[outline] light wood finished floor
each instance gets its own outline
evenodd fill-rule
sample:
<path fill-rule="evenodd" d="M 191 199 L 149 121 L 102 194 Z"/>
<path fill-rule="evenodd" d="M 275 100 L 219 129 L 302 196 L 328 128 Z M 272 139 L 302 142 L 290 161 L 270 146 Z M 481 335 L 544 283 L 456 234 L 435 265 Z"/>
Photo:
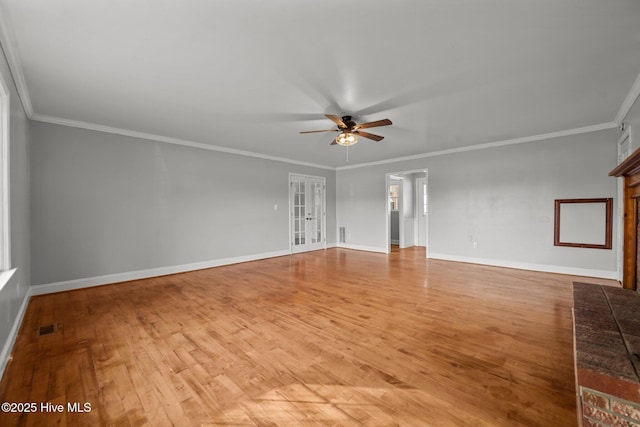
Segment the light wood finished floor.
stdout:
<path fill-rule="evenodd" d="M 35 297 L 30 301 L 11 361 L 0 384 L 0 401 L 63 404 L 63 413 L 0 414 L 0 425 L 120 426 L 209 425 L 236 426 L 360 425 L 377 426 L 576 426 L 572 333 L 572 282 L 576 277 L 424 259 L 424 249 L 407 249 L 387 255 L 339 249 L 332 249 L 169 276 Z M 68 412 L 68 402 L 90 403 L 92 412 Z M 55 325 L 54 333 L 40 335 L 40 326 Z"/>

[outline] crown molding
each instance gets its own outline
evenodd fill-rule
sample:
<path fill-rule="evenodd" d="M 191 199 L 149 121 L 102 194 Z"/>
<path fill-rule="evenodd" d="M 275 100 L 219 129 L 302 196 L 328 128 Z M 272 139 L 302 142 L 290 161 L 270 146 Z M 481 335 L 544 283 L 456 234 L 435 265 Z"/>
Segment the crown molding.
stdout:
<path fill-rule="evenodd" d="M 72 127 L 89 130 L 126 136 L 213 151 L 217 151 L 232 154 L 322 169 L 335 171 L 353 169 L 425 158 L 457 153 L 544 140 L 566 136 L 576 135 L 598 131 L 617 128 L 618 124 L 612 122 L 532 136 L 492 142 L 463 147 L 383 160 L 340 167 L 335 167 L 290 159 L 242 150 L 191 141 L 119 128 L 72 120 L 63 119 L 51 116 L 36 114 L 31 115 L 31 120 L 47 123 Z"/>
<path fill-rule="evenodd" d="M 373 166 L 392 163 L 438 156 L 497 147 L 539 141 L 551 139 L 559 137 L 583 134 L 602 130 L 613 129 L 618 127 L 617 123 L 610 122 L 601 124 L 555 132 L 493 142 L 431 152 L 421 154 L 359 164 L 339 167 L 336 168 L 337 171 Z"/>
<path fill-rule="evenodd" d="M 23 70 L 22 64 L 17 53 L 15 38 L 7 20 L 8 14 L 0 1 L 0 43 L 9 67 L 10 72 L 15 85 L 24 110 L 27 117 L 31 118 L 34 114 L 32 105 Z"/>
<path fill-rule="evenodd" d="M 629 92 L 627 96 L 623 102 L 614 120 L 619 126 L 624 120 L 629 113 L 632 107 L 640 95 L 640 73 L 636 79 Z"/>
<path fill-rule="evenodd" d="M 219 152 L 280 162 L 328 170 L 335 170 L 335 168 L 330 166 L 300 161 L 292 159 L 258 153 L 203 143 L 158 135 L 90 123 L 79 121 L 63 119 L 55 117 L 37 114 L 33 114 L 31 119 L 36 121 L 101 132 L 154 141 Z"/>

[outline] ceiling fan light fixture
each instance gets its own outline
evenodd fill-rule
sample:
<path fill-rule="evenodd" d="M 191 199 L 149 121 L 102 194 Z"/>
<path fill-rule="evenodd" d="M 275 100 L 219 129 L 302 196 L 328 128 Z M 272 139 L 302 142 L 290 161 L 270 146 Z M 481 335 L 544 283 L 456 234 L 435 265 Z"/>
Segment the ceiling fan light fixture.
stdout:
<path fill-rule="evenodd" d="M 350 146 L 356 144 L 358 141 L 358 137 L 356 134 L 348 132 L 343 132 L 338 135 L 335 140 L 337 144 L 344 146 Z"/>

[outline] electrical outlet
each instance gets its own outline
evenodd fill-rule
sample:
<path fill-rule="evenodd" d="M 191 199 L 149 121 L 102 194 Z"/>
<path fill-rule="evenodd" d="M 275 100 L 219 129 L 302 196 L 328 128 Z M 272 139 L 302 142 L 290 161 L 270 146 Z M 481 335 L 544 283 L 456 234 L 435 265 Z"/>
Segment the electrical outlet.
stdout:
<path fill-rule="evenodd" d="M 473 244 L 472 243 L 474 249 L 477 249 L 478 245 L 477 241 L 474 241 Z"/>

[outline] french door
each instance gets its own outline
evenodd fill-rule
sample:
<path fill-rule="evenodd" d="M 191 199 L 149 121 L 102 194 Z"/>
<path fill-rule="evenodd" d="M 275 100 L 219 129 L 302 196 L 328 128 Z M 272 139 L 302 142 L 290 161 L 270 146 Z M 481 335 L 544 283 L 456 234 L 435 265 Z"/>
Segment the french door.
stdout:
<path fill-rule="evenodd" d="M 290 184 L 291 252 L 295 253 L 326 248 L 325 229 L 325 178 L 290 174 Z"/>

